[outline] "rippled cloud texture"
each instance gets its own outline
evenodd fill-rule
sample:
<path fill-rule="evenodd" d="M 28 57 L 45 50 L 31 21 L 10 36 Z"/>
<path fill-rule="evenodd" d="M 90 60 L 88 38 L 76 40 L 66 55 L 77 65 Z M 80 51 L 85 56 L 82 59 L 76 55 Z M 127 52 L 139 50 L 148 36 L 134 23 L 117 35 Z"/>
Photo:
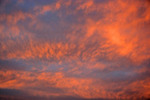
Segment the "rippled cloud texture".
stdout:
<path fill-rule="evenodd" d="M 143 99 L 150 98 L 150 0 L 0 0 L 0 98 L 5 99 L 18 99 L 20 100 L 25 99 L 29 100 L 42 99 L 70 100 L 77 99 Z"/>

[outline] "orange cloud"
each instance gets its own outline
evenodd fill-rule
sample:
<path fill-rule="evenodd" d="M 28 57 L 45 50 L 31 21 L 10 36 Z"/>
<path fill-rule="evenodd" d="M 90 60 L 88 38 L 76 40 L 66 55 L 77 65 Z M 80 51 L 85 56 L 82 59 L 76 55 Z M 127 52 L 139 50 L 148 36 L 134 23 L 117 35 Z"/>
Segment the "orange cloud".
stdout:
<path fill-rule="evenodd" d="M 47 97 L 56 96 L 54 97 L 71 96 L 91 99 L 92 98 L 117 99 L 130 99 L 149 98 L 149 88 L 150 81 L 148 77 L 149 75 L 150 43 L 149 27 L 150 16 L 149 12 L 150 8 L 148 1 L 135 1 L 131 0 L 115 1 L 101 1 L 96 0 L 78 1 L 69 0 L 69 1 L 60 0 L 58 1 L 42 3 L 38 1 L 30 2 L 30 5 L 20 5 L 25 3 L 25 1 L 15 4 L 11 3 L 16 8 L 9 11 L 9 8 L 0 10 L 0 34 L 0 78 L 1 76 L 0 84 L 0 88 L 16 89 L 27 92 L 32 95 L 36 96 L 38 95 Z"/>

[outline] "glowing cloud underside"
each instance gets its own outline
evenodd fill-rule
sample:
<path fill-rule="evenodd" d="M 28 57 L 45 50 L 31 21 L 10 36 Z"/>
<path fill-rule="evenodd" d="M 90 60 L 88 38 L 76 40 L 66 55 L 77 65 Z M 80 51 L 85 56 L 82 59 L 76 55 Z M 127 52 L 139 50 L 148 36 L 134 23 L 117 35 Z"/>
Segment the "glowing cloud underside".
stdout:
<path fill-rule="evenodd" d="M 145 99 L 150 98 L 150 0 L 0 0 L 0 99 L 25 99 L 29 100 L 42 99 L 66 99 L 107 99 Z"/>

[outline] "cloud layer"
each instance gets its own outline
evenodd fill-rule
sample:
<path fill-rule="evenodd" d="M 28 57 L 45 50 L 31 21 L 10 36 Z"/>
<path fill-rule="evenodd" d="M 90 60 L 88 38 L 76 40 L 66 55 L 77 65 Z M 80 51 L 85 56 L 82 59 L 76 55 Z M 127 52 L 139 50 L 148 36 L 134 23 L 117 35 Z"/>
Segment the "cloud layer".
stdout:
<path fill-rule="evenodd" d="M 135 99 L 150 98 L 150 42 L 150 4 L 149 0 L 111 0 L 113 1 L 105 0 L 50 0 L 51 1 L 45 0 L 1 0 L 0 3 L 0 91 L 0 98 L 10 99 L 11 98 L 19 99 L 24 97 L 24 99 L 50 99 L 96 99 Z M 15 96 L 19 93 L 18 97 Z M 10 92 L 14 91 L 14 93 Z"/>

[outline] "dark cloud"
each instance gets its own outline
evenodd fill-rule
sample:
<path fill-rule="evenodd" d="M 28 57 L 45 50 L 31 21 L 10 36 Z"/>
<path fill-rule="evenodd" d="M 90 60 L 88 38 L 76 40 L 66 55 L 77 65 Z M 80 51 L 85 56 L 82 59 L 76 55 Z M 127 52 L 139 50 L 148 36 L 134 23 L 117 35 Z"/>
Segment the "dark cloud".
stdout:
<path fill-rule="evenodd" d="M 3 70 L 30 70 L 32 66 L 28 64 L 24 61 L 22 60 L 18 60 L 13 59 L 9 60 L 0 60 L 0 69 Z"/>
<path fill-rule="evenodd" d="M 3 100 L 21 100 L 19 99 L 24 100 L 36 100 L 34 99 L 39 100 L 50 100 L 48 99 L 55 100 L 61 100 L 59 99 L 64 100 L 71 100 L 69 99 L 74 100 L 86 100 L 86 99 L 75 97 L 68 96 L 56 97 L 45 97 L 37 96 L 33 96 L 27 93 L 20 90 L 14 89 L 2 89 L 1 87 L 0 92 L 0 99 Z M 93 100 L 95 100 L 94 98 Z"/>

